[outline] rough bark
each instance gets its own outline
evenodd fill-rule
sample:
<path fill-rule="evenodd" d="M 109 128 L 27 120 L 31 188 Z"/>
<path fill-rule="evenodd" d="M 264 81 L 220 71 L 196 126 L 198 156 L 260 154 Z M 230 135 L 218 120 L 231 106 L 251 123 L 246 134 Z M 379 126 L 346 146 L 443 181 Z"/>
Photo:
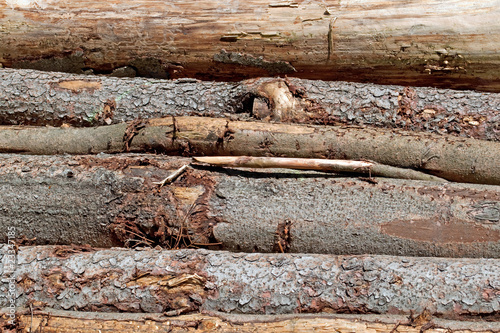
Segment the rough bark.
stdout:
<path fill-rule="evenodd" d="M 187 117 L 138 120 L 128 123 L 90 128 L 19 128 L 11 126 L 0 127 L 0 152 L 36 154 L 69 154 L 116 153 L 125 151 L 138 152 L 151 151 L 163 153 L 188 155 L 269 156 L 341 159 L 361 160 L 365 159 L 380 163 L 399 167 L 417 169 L 448 180 L 464 182 L 500 185 L 500 143 L 432 134 L 370 128 L 344 127 L 329 127 L 233 121 L 217 118 Z"/>
<path fill-rule="evenodd" d="M 3 69 L 0 74 L 0 124 L 11 125 L 45 125 L 58 126 L 65 124 L 76 126 L 87 126 L 130 121 L 140 117 L 145 119 L 166 116 L 184 116 L 193 115 L 218 117 L 270 119 L 274 121 L 310 123 L 340 123 L 404 128 L 411 130 L 436 132 L 500 141 L 500 94 L 428 88 L 377 85 L 357 83 L 316 81 L 296 79 L 262 79 L 237 82 L 205 82 L 193 80 L 158 80 L 137 78 L 131 79 L 96 76 L 86 76 L 49 72 Z"/>
<path fill-rule="evenodd" d="M 17 331 L 4 329 L 3 333 L 29 333 L 33 332 L 56 333 L 78 332 L 95 333 L 111 332 L 134 333 L 148 333 L 152 332 L 169 333 L 204 332 L 227 333 L 231 332 L 252 333 L 256 332 L 269 333 L 306 333 L 311 331 L 329 333 L 334 329 L 338 333 L 353 333 L 389 332 L 395 328 L 401 333 L 420 333 L 422 328 L 426 333 L 480 333 L 492 332 L 500 330 L 500 323 L 480 321 L 482 322 L 453 321 L 436 318 L 416 319 L 412 321 L 407 317 L 395 315 L 362 315 L 316 314 L 276 315 L 272 316 L 264 315 L 227 315 L 219 313 L 209 314 L 196 314 L 168 317 L 160 314 L 103 313 L 54 310 L 49 309 L 44 311 L 35 310 L 33 316 L 28 312 L 18 316 L 18 322 Z"/>
<path fill-rule="evenodd" d="M 190 169 L 172 184 L 159 189 L 154 183 L 190 160 L 156 156 L 34 156 L 14 155 L 3 158 L 0 170 L 2 213 L 0 217 L 0 234 L 7 235 L 10 227 L 15 227 L 17 236 L 22 242 L 36 237 L 35 244 L 73 244 L 107 247 L 118 245 L 173 248 L 186 247 L 205 247 L 239 251 L 357 254 L 365 253 L 414 256 L 487 257 L 500 258 L 500 188 L 493 186 L 408 181 L 377 178 L 370 182 L 331 174 L 277 169 L 266 171 L 201 168 Z"/>
<path fill-rule="evenodd" d="M 14 273 L 6 273 L 3 263 L 1 272 L 8 277 L 1 282 L 5 291 L 10 281 L 14 281 L 17 292 L 16 304 L 19 308 L 42 307 L 65 310 L 104 312 L 188 313 L 202 310 L 247 314 L 280 314 L 329 312 L 346 313 L 399 314 L 422 313 L 425 309 L 433 316 L 449 319 L 463 319 L 480 318 L 498 321 L 500 296 L 499 259 L 463 259 L 374 256 L 340 256 L 285 254 L 251 254 L 187 250 L 172 251 L 150 250 L 139 251 L 116 249 L 76 253 L 70 248 L 58 247 L 19 247 Z M 1 293 L 0 303 L 4 308 L 8 302 L 6 293 Z"/>
<path fill-rule="evenodd" d="M 0 3 L 0 19 L 1 35 L 0 62 L 9 67 L 80 72 L 92 69 L 98 72 L 110 72 L 116 69 L 115 75 L 145 75 L 155 77 L 195 77 L 209 79 L 239 80 L 246 77 L 282 74 L 291 74 L 306 78 L 334 80 L 350 80 L 400 83 L 416 85 L 437 85 L 460 88 L 473 88 L 500 91 L 498 47 L 500 43 L 499 9 L 495 0 L 475 1 L 462 0 L 452 3 L 443 0 L 403 2 L 385 1 L 299 1 L 274 5 L 266 1 L 257 0 L 227 3 L 213 0 L 192 2 L 184 0 L 173 3 L 151 0 L 138 5 L 132 1 L 119 0 L 112 3 L 92 1 L 26 1 L 8 0 Z"/>

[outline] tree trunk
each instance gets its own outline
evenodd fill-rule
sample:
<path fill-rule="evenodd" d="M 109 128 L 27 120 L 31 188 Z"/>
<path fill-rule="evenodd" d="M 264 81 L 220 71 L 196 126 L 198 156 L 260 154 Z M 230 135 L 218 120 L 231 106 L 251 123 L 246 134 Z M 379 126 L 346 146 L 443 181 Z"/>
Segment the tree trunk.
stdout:
<path fill-rule="evenodd" d="M 102 312 L 191 313 L 201 311 L 249 314 L 281 314 L 335 312 L 339 313 L 400 314 L 420 313 L 426 309 L 431 315 L 442 318 L 465 319 L 476 317 L 498 319 L 500 283 L 498 274 L 500 263 L 499 259 L 464 259 L 375 256 L 340 256 L 285 254 L 248 254 L 194 250 L 164 251 L 151 249 L 139 251 L 119 249 L 80 252 L 70 247 L 19 247 L 15 269 L 10 275 L 6 270 L 9 255 L 5 252 L 2 285 L 5 291 L 13 280 L 17 291 L 16 306 L 20 308 L 39 307 L 67 310 Z M 8 293 L 0 294 L 0 304 L 5 308 L 8 303 Z"/>
<path fill-rule="evenodd" d="M 205 332 L 224 333 L 234 332 L 249 333 L 259 332 L 266 333 L 305 333 L 309 332 L 330 333 L 334 327 L 336 333 L 355 333 L 389 332 L 394 329 L 401 333 L 420 333 L 422 329 L 427 333 L 441 333 L 445 332 L 476 333 L 493 332 L 500 329 L 500 323 L 480 321 L 454 321 L 435 318 L 416 317 L 413 321 L 407 317 L 395 315 L 346 315 L 318 314 L 314 315 L 304 314 L 267 316 L 263 315 L 229 315 L 220 313 L 206 314 L 193 314 L 169 317 L 159 314 L 103 313 L 54 310 L 48 309 L 44 311 L 35 310 L 33 316 L 28 312 L 18 316 L 18 331 L 8 331 L 6 327 L 3 333 L 29 333 L 33 332 L 56 333 L 81 332 L 92 333 L 112 332 L 131 333 L 148 333 L 152 332 L 167 333 Z"/>
<path fill-rule="evenodd" d="M 232 3 L 213 1 L 194 2 L 185 0 L 172 3 L 151 0 L 138 5 L 134 2 L 121 0 L 112 3 L 91 1 L 20 1 L 11 0 L 0 3 L 0 17 L 1 35 L 0 62 L 7 67 L 79 72 L 91 69 L 97 72 L 110 72 L 116 69 L 115 75 L 140 75 L 165 78 L 192 77 L 208 79 L 239 80 L 246 77 L 289 74 L 305 78 L 329 80 L 349 80 L 418 85 L 433 85 L 457 88 L 469 88 L 500 91 L 498 48 L 500 44 L 499 9 L 495 0 L 475 1 L 462 0 L 452 3 L 443 0 L 403 2 L 385 1 L 304 1 L 271 3 L 257 0 Z"/>
<path fill-rule="evenodd" d="M 219 118 L 185 117 L 139 120 L 128 123 L 92 128 L 21 128 L 4 126 L 0 128 L 0 152 L 6 152 L 36 154 L 64 154 L 117 153 L 125 151 L 140 152 L 151 151 L 169 154 L 179 154 L 191 156 L 202 155 L 235 155 L 270 156 L 366 160 L 399 167 L 417 169 L 453 181 L 500 185 L 500 143 L 432 134 L 379 129 L 348 127 L 329 127 L 233 121 Z"/>
<path fill-rule="evenodd" d="M 0 234 L 7 235 L 10 227 L 14 227 L 18 238 L 25 241 L 36 237 L 35 244 L 73 244 L 107 247 L 119 245 L 175 248 L 196 246 L 239 251 L 350 254 L 364 253 L 415 256 L 477 257 L 500 258 L 500 187 L 492 186 L 396 180 L 379 178 L 371 182 L 332 174 L 278 169 L 263 171 L 196 167 L 189 170 L 173 183 L 160 189 L 154 184 L 185 163 L 189 163 L 188 159 L 146 155 L 94 156 L 31 156 L 13 155 L 3 159 L 0 170 L 0 187 L 3 212 L 0 218 Z"/>
<path fill-rule="evenodd" d="M 195 115 L 217 117 L 228 116 L 241 119 L 253 118 L 284 122 L 372 125 L 382 127 L 398 127 L 412 130 L 451 134 L 500 141 L 500 94 L 428 88 L 393 86 L 382 86 L 370 84 L 316 81 L 296 79 L 262 79 L 237 82 L 204 82 L 186 79 L 173 81 L 136 78 L 130 79 L 95 76 L 83 76 L 59 73 L 4 69 L 0 73 L 0 124 L 11 125 L 45 125 L 58 126 L 65 124 L 76 126 L 91 126 L 130 121 L 140 117 L 145 119 L 154 117 Z"/>

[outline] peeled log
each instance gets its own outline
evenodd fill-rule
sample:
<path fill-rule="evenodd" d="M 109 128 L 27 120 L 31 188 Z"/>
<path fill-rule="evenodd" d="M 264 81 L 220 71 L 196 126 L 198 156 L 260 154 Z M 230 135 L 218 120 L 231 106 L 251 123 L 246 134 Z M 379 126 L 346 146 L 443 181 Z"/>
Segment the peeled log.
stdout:
<path fill-rule="evenodd" d="M 3 205 L 0 220 L 0 234 L 7 235 L 10 227 L 15 227 L 17 237 L 24 240 L 35 238 L 35 244 L 73 244 L 109 247 L 118 245 L 175 248 L 193 246 L 240 251 L 348 254 L 379 254 L 412 256 L 485 257 L 500 258 L 500 187 L 492 186 L 395 180 L 376 178 L 376 184 L 353 178 L 346 178 L 333 174 L 276 169 L 266 171 L 222 169 L 196 167 L 187 171 L 172 184 L 161 188 L 153 184 L 191 160 L 160 156 L 127 155 L 70 156 L 35 156 L 13 155 L 2 158 L 0 168 L 0 199 Z"/>
<path fill-rule="evenodd" d="M 58 126 L 65 124 L 76 126 L 90 126 L 119 123 L 140 117 L 144 119 L 171 116 L 192 116 L 229 117 L 242 120 L 252 118 L 284 122 L 317 123 L 327 124 L 340 123 L 403 128 L 409 130 L 424 131 L 500 141 L 500 94 L 419 87 L 387 86 L 370 84 L 341 82 L 328 82 L 313 80 L 266 78 L 236 82 L 206 82 L 189 79 L 167 80 L 136 78 L 119 78 L 22 70 L 2 69 L 0 73 L 0 125 L 45 125 Z"/>
<path fill-rule="evenodd" d="M 67 247 L 19 247 L 14 273 L 6 273 L 3 263 L 1 288 L 8 288 L 9 279 L 14 279 L 17 290 L 17 306 L 21 309 L 32 306 L 64 310 L 103 312 L 188 313 L 201 311 L 249 314 L 286 314 L 332 312 L 337 313 L 396 314 L 422 313 L 426 308 L 432 316 L 456 319 L 485 318 L 498 319 L 500 286 L 500 259 L 463 259 L 374 256 L 342 256 L 287 254 L 251 254 L 190 250 L 170 251 L 149 249 L 140 251 L 121 249 L 80 251 Z M 0 293 L 0 306 L 7 307 L 7 293 Z"/>
<path fill-rule="evenodd" d="M 127 123 L 91 128 L 54 128 L 36 127 L 32 128 L 9 126 L 0 126 L 0 152 L 35 154 L 85 154 L 130 152 L 155 152 L 173 155 L 195 156 L 199 155 L 262 156 L 369 160 L 383 164 L 427 172 L 439 177 L 453 181 L 485 184 L 500 185 L 500 143 L 432 134 L 372 128 L 330 126 L 294 125 L 271 123 L 234 121 L 218 118 L 188 117 L 137 120 Z"/>
<path fill-rule="evenodd" d="M 482 333 L 500 330 L 499 322 L 473 321 L 454 321 L 435 318 L 427 318 L 420 320 L 410 321 L 408 317 L 395 315 L 362 315 L 328 314 L 263 315 L 229 315 L 221 313 L 183 315 L 179 316 L 166 316 L 162 314 L 106 313 L 54 310 L 46 309 L 43 311 L 35 310 L 32 316 L 27 310 L 23 315 L 18 314 L 17 319 L 19 323 L 17 331 L 4 329 L 3 333 L 32 333 L 43 327 L 43 333 L 62 333 L 75 332 L 98 333 L 106 332 L 137 333 L 149 333 L 153 332 L 164 333 L 200 333 L 204 332 L 217 333 L 231 333 L 235 332 L 246 333 L 307 333 L 312 331 L 320 333 L 331 333 L 333 328 L 338 333 L 360 333 L 389 332 L 396 327 L 398 333 L 420 333 L 425 324 L 425 333 Z"/>
<path fill-rule="evenodd" d="M 212 0 L 194 2 L 185 0 L 167 3 L 157 0 L 142 1 L 138 6 L 134 1 L 120 0 L 112 3 L 95 1 L 22 1 L 7 0 L 0 2 L 0 62 L 7 67 L 79 72 L 91 69 L 98 73 L 115 71 L 116 75 L 142 75 L 154 77 L 196 77 L 206 79 L 238 80 L 248 77 L 289 74 L 305 78 L 440 86 L 500 91 L 499 66 L 500 25 L 498 21 L 500 10 L 495 0 L 475 1 L 462 0 L 453 2 L 443 0 L 402 2 L 373 0 L 357 1 L 302 1 L 273 4 L 258 0 L 228 3 Z"/>

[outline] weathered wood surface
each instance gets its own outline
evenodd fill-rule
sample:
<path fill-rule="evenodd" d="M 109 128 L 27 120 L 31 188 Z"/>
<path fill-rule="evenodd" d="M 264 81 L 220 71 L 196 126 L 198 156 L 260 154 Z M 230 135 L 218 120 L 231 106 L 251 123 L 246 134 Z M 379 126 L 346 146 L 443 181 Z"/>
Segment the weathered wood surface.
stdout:
<path fill-rule="evenodd" d="M 133 79 L 98 76 L 88 76 L 26 70 L 2 69 L 0 73 L 0 125 L 45 125 L 58 126 L 65 124 L 76 126 L 90 126 L 134 120 L 139 117 L 146 119 L 155 117 L 192 115 L 218 117 L 226 116 L 235 119 L 269 119 L 273 121 L 330 124 L 338 123 L 392 127 L 500 141 L 500 94 L 418 87 L 388 86 L 358 83 L 317 81 L 292 78 L 287 80 L 272 78 L 234 82 L 210 82 L 191 80 L 165 80 L 137 78 Z"/>
<path fill-rule="evenodd" d="M 252 254 L 191 250 L 165 251 L 152 249 L 139 251 L 120 249 L 78 252 L 71 247 L 19 247 L 14 273 L 3 272 L 2 288 L 7 288 L 9 281 L 15 280 L 17 295 L 16 303 L 19 308 L 31 306 L 67 310 L 105 312 L 188 313 L 202 310 L 247 314 L 281 314 L 330 312 L 380 314 L 402 314 L 419 313 L 427 309 L 434 317 L 464 319 L 478 317 L 493 320 L 498 317 L 500 285 L 499 275 L 500 263 L 499 259 L 463 259 L 374 256 L 342 256 L 287 254 Z M 1 293 L 0 305 L 5 308 L 7 294 Z"/>
<path fill-rule="evenodd" d="M 202 168 L 192 168 L 173 183 L 160 189 L 154 184 L 190 159 L 145 155 L 129 155 L 69 156 L 30 156 L 20 155 L 2 156 L 0 168 L 0 199 L 3 205 L 0 220 L 0 234 L 7 235 L 10 227 L 14 227 L 18 238 L 36 239 L 35 244 L 73 244 L 107 247 L 121 245 L 173 248 L 193 246 L 240 251 L 358 254 L 369 253 L 390 255 L 500 258 L 500 187 L 493 186 L 407 181 L 377 178 L 377 184 L 354 178 L 345 178 L 333 174 L 277 169 L 267 171 Z"/>
<path fill-rule="evenodd" d="M 500 185 L 500 142 L 495 142 L 426 133 L 370 128 L 279 124 L 275 123 L 232 121 L 224 118 L 191 117 L 175 117 L 144 120 L 140 119 L 127 123 L 89 128 L 65 128 L 0 126 L 0 152 L 35 154 L 84 154 L 132 152 L 154 152 L 172 155 L 197 156 L 201 155 L 236 156 L 268 156 L 368 160 L 397 167 L 417 169 L 451 181 Z"/>
<path fill-rule="evenodd" d="M 212 0 L 192 2 L 186 0 L 166 3 L 158 0 L 143 1 L 139 4 L 132 1 L 120 0 L 112 3 L 88 0 L 80 1 L 31 1 L 5 0 L 0 2 L 0 63 L 7 67 L 82 72 L 91 69 L 97 72 L 110 72 L 117 68 L 116 75 L 144 75 L 154 77 L 194 77 L 209 79 L 239 80 L 246 77 L 290 74 L 305 78 L 333 80 L 356 80 L 417 85 L 438 85 L 447 87 L 483 89 L 493 91 L 500 91 L 498 48 L 500 44 L 500 10 L 495 0 L 475 1 L 463 0 L 452 2 L 441 0 L 404 2 L 372 0 L 278 2 L 275 6 L 272 2 L 258 0 L 223 2 Z"/>
<path fill-rule="evenodd" d="M 330 333 L 334 331 L 338 333 L 375 333 L 389 332 L 396 327 L 399 333 L 421 333 L 421 329 L 428 333 L 486 333 L 500 330 L 499 322 L 473 321 L 454 321 L 436 318 L 417 319 L 410 321 L 408 317 L 393 315 L 358 315 L 324 314 L 266 315 L 228 315 L 220 313 L 206 314 L 194 314 L 168 317 L 161 314 L 111 313 L 81 312 L 45 309 L 45 311 L 34 310 L 33 316 L 27 311 L 17 316 L 18 326 L 17 330 L 4 328 L 4 333 L 29 333 L 33 332 L 56 333 L 81 332 L 92 333 L 117 332 L 126 333 L 149 333 L 153 332 L 166 333 L 212 332 L 219 333 L 239 332 L 246 333 L 260 332 L 265 333 L 306 333 L 311 332 Z"/>

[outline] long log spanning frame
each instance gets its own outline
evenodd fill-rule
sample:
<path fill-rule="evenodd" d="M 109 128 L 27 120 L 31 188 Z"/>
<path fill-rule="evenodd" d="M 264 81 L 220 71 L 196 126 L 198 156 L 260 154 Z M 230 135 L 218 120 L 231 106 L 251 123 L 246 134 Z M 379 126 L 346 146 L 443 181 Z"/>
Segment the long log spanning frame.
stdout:
<path fill-rule="evenodd" d="M 495 0 L 474 1 L 464 0 L 452 2 L 442 0 L 401 2 L 376 0 L 310 1 L 301 0 L 274 4 L 261 0 L 223 2 L 211 0 L 193 2 L 186 0 L 166 3 L 159 0 L 144 1 L 139 5 L 132 1 L 121 0 L 110 3 L 90 0 L 74 1 L 28 1 L 7 0 L 0 2 L 0 63 L 7 67 L 28 68 L 77 72 L 92 71 L 99 73 L 115 71 L 114 75 L 142 75 L 160 78 L 196 77 L 206 79 L 239 80 L 250 77 L 288 74 L 311 79 L 363 81 L 476 89 L 499 91 L 498 67 L 500 59 L 497 52 L 500 41 L 499 9 Z"/>

